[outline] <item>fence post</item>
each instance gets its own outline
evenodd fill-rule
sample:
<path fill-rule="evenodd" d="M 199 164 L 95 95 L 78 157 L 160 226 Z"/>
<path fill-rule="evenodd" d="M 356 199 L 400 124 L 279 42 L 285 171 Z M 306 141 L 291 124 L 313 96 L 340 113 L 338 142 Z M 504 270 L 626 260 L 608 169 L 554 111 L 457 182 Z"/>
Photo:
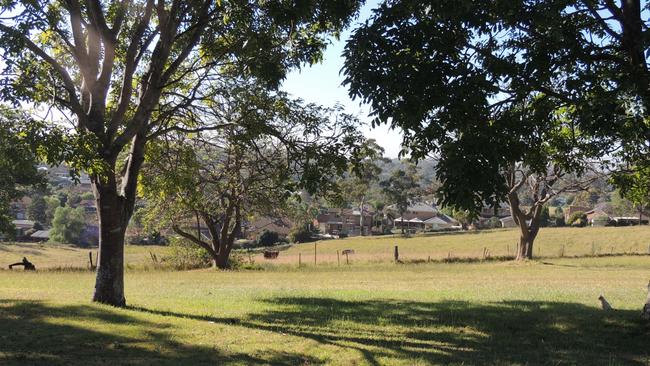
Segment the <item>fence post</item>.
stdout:
<path fill-rule="evenodd" d="M 298 262 L 299 266 L 300 268 L 301 266 L 301 254 L 299 251 L 299 257 L 298 255 L 299 263 Z"/>
<path fill-rule="evenodd" d="M 394 258 L 395 262 L 398 262 L 399 260 L 399 252 L 398 247 L 396 244 L 394 247 Z"/>
<path fill-rule="evenodd" d="M 317 265 L 317 242 L 314 242 L 314 265 Z"/>
<path fill-rule="evenodd" d="M 340 254 L 338 249 L 337 251 L 337 261 L 339 267 L 340 265 Z"/>
<path fill-rule="evenodd" d="M 93 260 L 92 251 L 89 251 L 89 257 L 90 269 L 93 269 L 94 268 L 93 264 Z"/>
<path fill-rule="evenodd" d="M 345 252 L 346 258 L 346 264 L 349 265 L 349 260 L 348 253 L 347 251 Z"/>

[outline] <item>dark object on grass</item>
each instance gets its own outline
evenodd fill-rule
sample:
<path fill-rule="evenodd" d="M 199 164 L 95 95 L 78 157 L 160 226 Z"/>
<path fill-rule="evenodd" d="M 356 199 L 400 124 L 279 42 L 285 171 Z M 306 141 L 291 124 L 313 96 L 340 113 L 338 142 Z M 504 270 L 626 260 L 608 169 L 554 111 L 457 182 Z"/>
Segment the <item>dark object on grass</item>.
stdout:
<path fill-rule="evenodd" d="M 610 311 L 614 309 L 611 306 L 604 297 L 605 296 L 601 295 L 597 298 L 599 299 L 601 303 L 602 309 L 606 311 Z"/>
<path fill-rule="evenodd" d="M 346 249 L 342 251 L 343 256 L 344 255 L 353 254 L 356 252 L 354 250 L 350 249 Z"/>
<path fill-rule="evenodd" d="M 9 265 L 9 269 L 13 269 L 14 266 L 23 266 L 25 271 L 32 271 L 36 270 L 35 265 L 28 261 L 26 257 L 23 257 L 22 261 Z"/>
<path fill-rule="evenodd" d="M 275 259 L 278 257 L 279 253 L 279 251 L 264 251 L 264 258 L 269 259 Z"/>
<path fill-rule="evenodd" d="M 650 281 L 648 284 L 648 294 L 646 302 L 644 306 L 643 311 L 641 315 L 642 319 L 646 320 L 650 320 Z"/>

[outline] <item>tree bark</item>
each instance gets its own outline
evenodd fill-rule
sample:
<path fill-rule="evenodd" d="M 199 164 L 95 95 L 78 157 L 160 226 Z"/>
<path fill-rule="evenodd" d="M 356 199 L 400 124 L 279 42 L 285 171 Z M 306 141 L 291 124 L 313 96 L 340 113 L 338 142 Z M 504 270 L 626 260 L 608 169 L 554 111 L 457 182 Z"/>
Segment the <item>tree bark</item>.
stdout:
<path fill-rule="evenodd" d="M 99 227 L 99 255 L 97 263 L 96 283 L 93 297 L 93 301 L 120 307 L 127 305 L 124 294 L 124 240 L 126 228 L 129 219 L 128 214 L 129 210 L 125 210 L 124 198 L 118 195 L 114 172 L 108 172 L 104 178 L 94 178 L 94 189 L 97 200 Z"/>

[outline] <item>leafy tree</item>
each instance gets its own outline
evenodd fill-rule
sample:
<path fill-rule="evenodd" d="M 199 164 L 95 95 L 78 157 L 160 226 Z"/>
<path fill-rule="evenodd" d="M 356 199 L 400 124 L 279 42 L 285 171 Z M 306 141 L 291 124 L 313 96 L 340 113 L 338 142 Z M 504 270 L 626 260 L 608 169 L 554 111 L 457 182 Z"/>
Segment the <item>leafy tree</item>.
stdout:
<path fill-rule="evenodd" d="M 54 156 L 56 149 L 62 146 L 44 129 L 38 134 L 34 133 L 34 128 L 45 127 L 41 122 L 33 120 L 20 110 L 11 109 L 5 105 L 0 105 L 0 233 L 13 234 L 15 230 L 11 222 L 13 218 L 10 212 L 10 203 L 26 194 L 29 188 L 36 187 L 44 188 L 46 182 L 44 176 L 38 172 L 36 166 L 40 157 Z M 41 218 L 37 206 L 33 206 L 29 214 Z"/>
<path fill-rule="evenodd" d="M 271 246 L 278 242 L 279 240 L 279 236 L 277 232 L 271 231 L 264 229 L 257 239 L 257 242 L 258 246 Z"/>
<path fill-rule="evenodd" d="M 24 0 L 2 2 L 0 11 L 13 14 L 0 22 L 0 45 L 3 49 L 5 66 L 1 94 L 5 100 L 48 105 L 63 112 L 72 121 L 76 133 L 89 149 L 76 155 L 75 167 L 82 167 L 88 171 L 97 196 L 100 231 L 100 252 L 93 300 L 118 306 L 125 306 L 123 279 L 124 236 L 136 199 L 137 181 L 149 142 L 171 131 L 199 132 L 232 123 L 202 112 L 209 107 L 229 99 L 232 86 L 227 81 L 251 76 L 271 88 L 277 87 L 289 69 L 320 60 L 327 36 L 338 35 L 358 9 L 361 2 L 345 0 L 292 2 L 215 0 L 183 1 L 161 0 L 36 2 Z"/>
<path fill-rule="evenodd" d="M 640 167 L 626 171 L 622 171 L 613 175 L 612 179 L 616 185 L 620 187 L 619 193 L 621 197 L 626 199 L 637 209 L 639 217 L 639 224 L 641 223 L 644 210 L 650 209 L 650 165 Z"/>
<path fill-rule="evenodd" d="M 380 186 L 388 202 L 391 202 L 399 213 L 400 217 L 404 218 L 404 214 L 407 210 L 410 203 L 419 194 L 418 189 L 419 188 L 416 170 L 414 164 L 409 164 L 406 171 L 401 169 L 394 170 L 389 178 L 380 182 Z M 402 234 L 405 235 L 404 224 L 402 223 L 401 228 Z"/>
<path fill-rule="evenodd" d="M 63 206 L 58 196 L 54 195 L 52 196 L 45 196 L 44 199 L 46 203 L 46 209 L 45 214 L 46 218 L 45 222 L 48 226 L 51 225 L 54 218 L 56 209 Z"/>
<path fill-rule="evenodd" d="M 621 113 L 624 100 L 629 101 L 630 88 L 612 84 L 622 74 L 613 70 L 619 66 L 630 72 L 625 60 L 615 65 L 605 62 L 608 56 L 626 58 L 614 44 L 619 41 L 604 35 L 603 25 L 589 9 L 596 2 L 572 1 L 459 2 L 446 0 L 432 2 L 406 1 L 385 1 L 375 10 L 369 21 L 357 28 L 346 45 L 344 71 L 350 95 L 370 104 L 374 125 L 386 123 L 403 131 L 403 144 L 416 160 L 432 155 L 437 156 L 436 176 L 441 185 L 438 191 L 441 204 L 476 212 L 487 204 L 508 200 L 514 219 L 521 231 L 518 259 L 530 258 L 543 207 L 558 191 L 559 181 L 584 172 L 587 158 L 600 156 L 616 141 L 625 145 L 632 143 L 630 125 L 648 131 L 641 121 L 630 113 Z M 601 41 L 612 46 L 603 50 Z"/>
<path fill-rule="evenodd" d="M 375 139 L 369 139 L 360 145 L 354 155 L 356 160 L 352 161 L 350 165 L 349 173 L 341 182 L 341 190 L 345 197 L 345 201 L 354 203 L 361 213 L 360 219 L 361 235 L 365 235 L 363 230 L 364 224 L 364 208 L 366 204 L 368 195 L 371 189 L 373 183 L 378 182 L 381 169 L 378 163 L 389 161 L 383 157 L 384 149 L 376 143 Z"/>
<path fill-rule="evenodd" d="M 406 0 L 383 2 L 373 13 L 369 21 L 355 30 L 346 47 L 344 71 L 351 95 L 362 98 L 371 104 L 376 123 L 389 123 L 404 128 L 406 145 L 418 155 L 435 149 L 435 144 L 422 136 L 432 135 L 453 137 L 459 125 L 469 125 L 509 105 L 516 105 L 533 93 L 557 104 L 571 107 L 572 118 L 580 130 L 600 136 L 602 150 L 632 162 L 648 162 L 650 127 L 645 121 L 650 105 L 650 73 L 647 61 L 650 40 L 645 35 L 645 21 L 642 16 L 643 3 L 638 0 L 616 2 L 607 0 L 527 0 L 480 2 L 445 0 L 429 2 Z"/>
<path fill-rule="evenodd" d="M 273 215 L 282 213 L 287 199 L 303 189 L 311 193 L 325 192 L 336 187 L 334 179 L 342 174 L 347 167 L 348 155 L 355 151 L 361 138 L 355 127 L 359 123 L 355 118 L 341 114 L 334 120 L 330 120 L 331 110 L 291 100 L 283 93 L 267 93 L 262 89 L 249 86 L 236 95 L 227 109 L 221 110 L 227 121 L 239 118 L 239 110 L 255 110 L 257 115 L 241 116 L 241 125 L 198 135 L 177 134 L 173 140 L 170 135 L 158 144 L 150 146 L 143 178 L 143 192 L 149 203 L 155 207 L 154 215 L 159 224 L 170 224 L 177 234 L 203 248 L 210 254 L 214 267 L 227 268 L 235 239 L 239 237 L 244 219 L 256 215 Z M 200 226 L 202 221 L 210 234 L 205 236 L 193 228 Z"/>
<path fill-rule="evenodd" d="M 52 221 L 52 228 L 50 231 L 50 241 L 53 242 L 58 243 L 81 244 L 81 239 L 85 226 L 84 208 L 80 207 L 76 208 L 66 207 L 58 207 L 55 212 L 54 218 Z"/>
<path fill-rule="evenodd" d="M 575 211 L 568 219 L 567 224 L 573 226 L 582 227 L 586 226 L 588 219 L 587 221 L 587 216 L 584 212 L 580 211 Z"/>
<path fill-rule="evenodd" d="M 35 221 L 39 223 L 46 223 L 48 222 L 46 213 L 47 209 L 47 203 L 42 195 L 34 195 L 31 202 L 27 208 L 27 215 L 30 219 Z"/>

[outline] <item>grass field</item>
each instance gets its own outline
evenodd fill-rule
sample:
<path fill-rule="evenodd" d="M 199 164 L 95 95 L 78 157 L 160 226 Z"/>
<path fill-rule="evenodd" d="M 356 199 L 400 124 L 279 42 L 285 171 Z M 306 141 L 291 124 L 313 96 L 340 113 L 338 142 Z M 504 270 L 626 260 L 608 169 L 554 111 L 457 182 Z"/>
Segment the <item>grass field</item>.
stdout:
<path fill-rule="evenodd" d="M 321 241 L 316 244 L 317 263 L 326 264 L 337 264 L 339 260 L 343 263 L 347 259 L 339 254 L 345 249 L 352 249 L 356 252 L 348 258 L 353 264 L 387 262 L 393 260 L 394 246 L 398 245 L 401 259 L 405 261 L 423 261 L 428 259 L 437 260 L 450 256 L 456 258 L 482 258 L 485 247 L 493 257 L 514 256 L 519 236 L 517 229 L 500 229 L 461 233 L 445 233 L 416 236 L 407 239 L 397 236 L 356 237 L 330 241 Z M 641 253 L 646 254 L 650 253 L 650 226 L 633 226 L 627 227 L 546 228 L 542 228 L 535 243 L 534 255 L 543 257 L 584 256 L 608 254 Z M 255 257 L 257 263 L 267 263 L 298 264 L 299 258 L 303 264 L 309 265 L 314 263 L 314 242 L 294 246 L 280 253 L 278 259 L 270 261 L 259 255 Z"/>
<path fill-rule="evenodd" d="M 140 270 L 136 263 L 147 262 L 148 250 L 129 248 L 133 269 L 126 271 L 127 309 L 120 309 L 89 303 L 95 276 L 89 271 L 0 271 L 0 365 L 307 365 L 650 365 L 650 326 L 639 320 L 650 277 L 650 256 L 626 256 L 591 258 L 550 258 L 519 264 L 511 262 L 394 264 L 369 260 L 362 265 L 339 266 L 268 267 L 263 271 L 226 271 L 200 270 L 183 272 Z M 355 245 L 357 259 L 377 238 L 321 242 L 322 251 Z M 443 239 L 469 243 L 480 237 L 513 235 L 510 230 L 493 233 L 447 236 Z M 625 228 L 620 233 L 643 244 L 645 231 Z M 607 312 L 600 310 L 597 298 L 602 292 L 617 311 Z M 401 246 L 425 247 L 424 238 L 412 238 Z M 54 256 L 46 247 L 40 255 L 48 259 Z M 0 256 L 19 253 L 5 247 Z M 591 238 L 573 238 L 575 243 L 588 243 Z M 300 245 L 280 255 L 302 250 Z M 480 247 L 488 243 L 476 241 L 473 245 Z M 609 232 L 594 232 L 593 238 Z M 452 248 L 460 253 L 464 248 L 457 246 Z"/>
<path fill-rule="evenodd" d="M 515 228 L 464 233 L 447 233 L 423 235 L 406 238 L 397 236 L 356 237 L 337 240 L 320 241 L 316 243 L 317 265 L 334 265 L 346 263 L 346 258 L 340 254 L 344 249 L 352 249 L 356 252 L 348 258 L 352 265 L 370 265 L 393 261 L 394 246 L 398 244 L 401 259 L 405 261 L 420 261 L 445 259 L 451 256 L 455 258 L 482 258 L 484 249 L 488 249 L 491 257 L 513 256 L 518 240 L 518 232 Z M 535 244 L 535 255 L 547 258 L 555 258 L 563 256 L 589 256 L 607 254 L 650 254 L 650 226 L 633 226 L 629 227 L 542 228 Z M 96 248 L 86 249 L 65 245 L 58 245 L 47 243 L 20 243 L 6 244 L 0 243 L 0 267 L 5 268 L 7 264 L 20 261 L 24 255 L 40 269 L 55 268 L 84 268 L 88 266 L 88 252 L 92 251 L 96 259 Z M 299 258 L 303 266 L 311 266 L 314 262 L 314 243 L 297 244 L 281 252 L 279 258 L 272 260 L 264 259 L 261 253 L 251 254 L 250 258 L 257 264 L 298 266 Z M 167 247 L 126 245 L 125 260 L 128 266 L 139 268 L 153 265 L 150 253 L 154 253 L 159 260 L 167 254 Z M 249 255 L 243 254 L 244 261 L 249 260 Z"/>

